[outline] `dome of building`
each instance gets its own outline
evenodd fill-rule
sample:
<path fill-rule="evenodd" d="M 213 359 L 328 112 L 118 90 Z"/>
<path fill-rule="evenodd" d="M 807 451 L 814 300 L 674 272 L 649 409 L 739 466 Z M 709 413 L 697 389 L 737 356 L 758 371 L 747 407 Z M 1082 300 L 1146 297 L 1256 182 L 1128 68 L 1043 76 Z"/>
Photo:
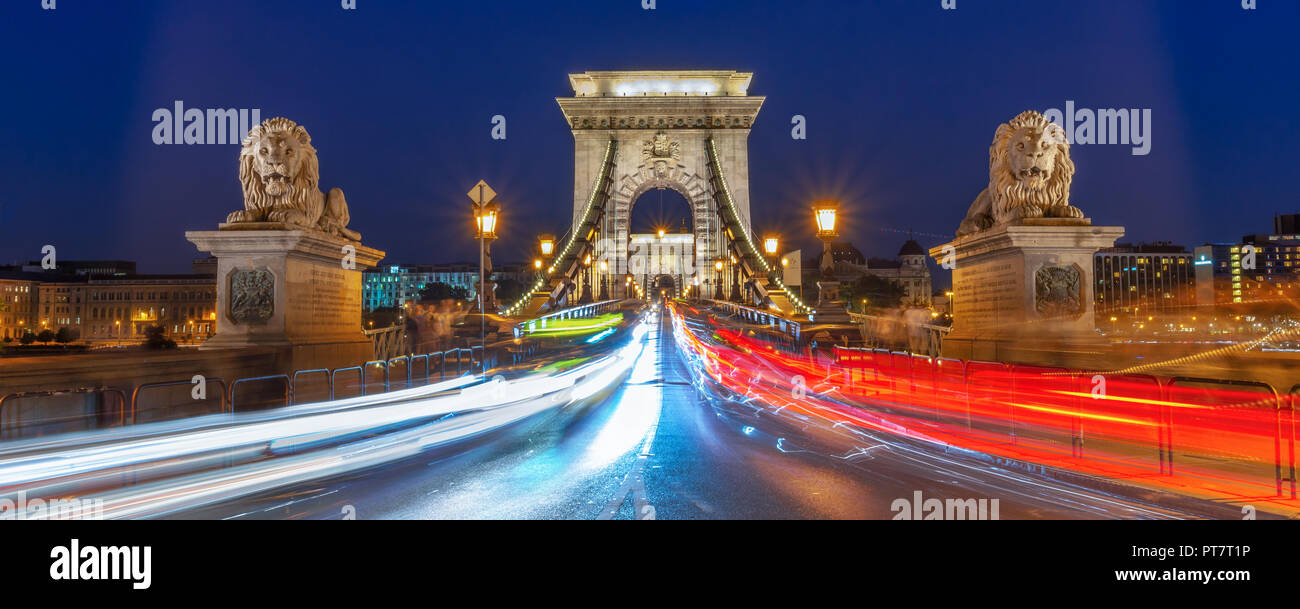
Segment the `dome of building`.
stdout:
<path fill-rule="evenodd" d="M 925 256 L 926 254 L 925 250 L 913 239 L 908 239 L 903 245 L 899 252 L 898 256 L 909 256 L 914 255 Z"/>

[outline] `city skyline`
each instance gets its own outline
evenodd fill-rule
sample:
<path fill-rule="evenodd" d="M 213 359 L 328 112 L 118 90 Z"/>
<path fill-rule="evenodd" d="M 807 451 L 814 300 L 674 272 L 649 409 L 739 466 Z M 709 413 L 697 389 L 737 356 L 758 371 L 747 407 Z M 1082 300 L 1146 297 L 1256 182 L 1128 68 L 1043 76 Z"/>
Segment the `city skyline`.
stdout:
<path fill-rule="evenodd" d="M 154 145 L 155 111 L 175 107 L 252 109 L 309 123 L 316 146 L 326 149 L 322 187 L 343 187 L 354 204 L 353 225 L 396 263 L 474 259 L 464 188 L 485 177 L 501 192 L 503 218 L 498 260 L 528 260 L 536 232 L 562 233 L 569 221 L 573 177 L 564 157 L 542 152 L 573 145 L 554 98 L 570 94 L 566 74 L 581 69 L 725 66 L 755 72 L 750 94 L 767 96 L 750 138 L 756 233 L 781 227 L 792 246 L 816 252 L 805 208 L 813 199 L 834 197 L 845 201 L 843 235 L 870 256 L 891 256 L 910 230 L 926 247 L 942 243 L 986 180 L 984 154 L 991 128 L 1027 108 L 1150 109 L 1148 155 L 1129 145 L 1075 145 L 1074 200 L 1098 222 L 1123 222 L 1127 241 L 1172 241 L 1191 247 L 1264 231 L 1273 213 L 1297 212 L 1286 148 L 1298 86 L 1287 74 L 1295 62 L 1281 19 L 1223 6 L 1166 2 L 1126 6 L 965 5 L 948 13 L 936 3 L 889 3 L 877 7 L 769 5 L 782 19 L 765 18 L 724 2 L 633 11 L 570 24 L 560 7 L 527 3 L 439 7 L 400 2 L 343 11 L 324 2 L 320 8 L 148 3 L 132 15 L 107 6 L 9 7 L 3 44 L 42 62 L 13 62 L 6 76 L 41 94 L 8 96 L 0 105 L 9 115 L 27 118 L 2 125 L 7 192 L 0 196 L 0 222 L 10 228 L 0 263 L 38 260 L 41 245 L 56 244 L 63 259 L 135 259 L 146 272 L 182 272 L 199 253 L 181 237 L 240 206 L 233 144 Z M 654 31 L 641 49 L 608 48 L 582 33 L 612 27 Z M 512 33 L 475 52 L 478 29 L 451 25 L 467 23 Z M 306 23 L 269 36 L 240 24 L 258 21 Z M 545 54 L 518 52 L 557 36 L 567 41 Z M 396 52 L 378 42 L 390 37 L 424 41 Z M 807 120 L 807 140 L 791 139 L 791 116 Z M 695 22 L 733 23 L 700 40 Z M 490 139 L 495 114 L 507 119 L 507 139 Z M 1014 41 L 993 23 L 1023 22 Z M 1297 6 L 1280 5 L 1270 14 L 1295 17 Z M 932 31 L 940 47 L 916 35 Z M 91 58 L 70 50 L 97 48 Z M 828 12 L 843 17 L 826 26 Z"/>

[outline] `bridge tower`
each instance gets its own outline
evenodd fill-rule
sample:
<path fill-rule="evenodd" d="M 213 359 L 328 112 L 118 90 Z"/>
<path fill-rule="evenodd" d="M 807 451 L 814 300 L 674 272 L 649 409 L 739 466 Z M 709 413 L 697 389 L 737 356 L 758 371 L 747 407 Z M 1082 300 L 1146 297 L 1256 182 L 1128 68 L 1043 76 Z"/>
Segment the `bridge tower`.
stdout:
<path fill-rule="evenodd" d="M 719 197 L 719 177 L 711 169 L 711 154 L 717 158 L 739 226 L 732 228 L 731 239 L 753 239 L 750 221 L 747 138 L 765 97 L 747 95 L 752 74 L 726 70 L 691 70 L 683 71 L 592 71 L 570 75 L 574 96 L 556 99 L 572 131 L 575 143 L 573 224 L 578 231 L 603 171 L 608 170 L 608 200 L 592 244 L 594 260 L 606 261 L 604 275 L 596 264 L 592 283 L 611 286 L 612 297 L 627 297 L 624 278 L 629 272 L 640 278 L 639 269 L 629 268 L 629 225 L 633 206 L 642 194 L 653 188 L 671 188 L 682 195 L 691 205 L 695 252 L 688 264 L 687 282 L 712 277 L 714 260 L 731 257 L 721 205 L 729 205 Z M 614 150 L 611 169 L 604 167 L 606 152 L 612 141 Z"/>

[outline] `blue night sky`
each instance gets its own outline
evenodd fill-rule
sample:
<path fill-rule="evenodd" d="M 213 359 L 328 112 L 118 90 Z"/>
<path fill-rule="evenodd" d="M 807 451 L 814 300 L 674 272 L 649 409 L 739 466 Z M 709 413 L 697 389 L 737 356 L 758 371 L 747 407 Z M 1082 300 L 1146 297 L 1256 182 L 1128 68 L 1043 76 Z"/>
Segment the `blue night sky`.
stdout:
<path fill-rule="evenodd" d="M 1063 108 L 1067 99 L 1084 108 L 1150 108 L 1153 118 L 1150 155 L 1133 156 L 1128 145 L 1075 146 L 1074 202 L 1098 223 L 1125 225 L 1129 240 L 1171 240 L 1188 246 L 1270 230 L 1273 212 L 1300 212 L 1295 185 L 1300 86 L 1296 32 L 1300 1 L 1258 0 L 1258 11 L 1242 11 L 1239 0 L 1093 1 L 959 0 L 956 11 L 941 11 L 939 0 L 855 2 L 657 0 L 656 10 L 641 10 L 641 0 L 480 2 L 357 0 L 357 11 L 343 11 L 338 1 L 58 0 L 56 11 L 42 11 L 39 0 L 6 0 L 0 10 L 3 94 L 0 101 L 0 263 L 40 258 L 41 245 L 56 244 L 62 259 L 107 258 L 137 260 L 144 272 L 184 272 L 198 252 L 182 237 L 185 230 L 210 229 L 241 204 L 234 145 L 156 146 L 151 141 L 153 111 L 179 100 L 194 108 L 261 108 L 263 118 L 282 114 L 307 126 L 321 155 L 322 187 L 342 187 L 367 245 L 388 251 L 388 262 L 439 262 L 475 258 L 464 192 L 481 177 L 497 188 L 506 211 L 497 260 L 523 260 L 537 232 L 564 233 L 572 201 L 572 138 L 553 98 L 571 94 L 566 74 L 586 70 L 676 68 L 754 71 L 750 94 L 768 96 L 749 140 L 755 230 L 777 229 L 814 247 L 808 201 L 832 196 L 844 201 L 844 233 L 869 255 L 893 255 L 911 228 L 926 247 L 944 242 L 987 181 L 987 149 L 996 126 L 1025 109 Z M 807 116 L 808 139 L 790 138 L 791 115 Z M 489 138 L 494 114 L 508 118 L 508 140 Z"/>

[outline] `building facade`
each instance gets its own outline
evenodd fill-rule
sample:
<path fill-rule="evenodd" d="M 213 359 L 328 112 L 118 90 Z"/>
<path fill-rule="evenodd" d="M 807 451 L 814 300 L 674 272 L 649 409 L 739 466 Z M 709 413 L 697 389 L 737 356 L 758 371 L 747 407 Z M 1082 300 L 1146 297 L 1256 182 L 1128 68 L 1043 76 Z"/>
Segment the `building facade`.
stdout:
<path fill-rule="evenodd" d="M 897 259 L 867 258 L 849 242 L 832 242 L 830 248 L 833 261 L 834 274 L 839 282 L 852 282 L 864 275 L 871 275 L 894 282 L 903 289 L 902 305 L 930 306 L 933 290 L 931 274 L 927 262 L 927 255 L 921 246 L 914 239 L 909 239 L 901 246 Z M 809 259 L 804 275 L 812 275 L 820 272 L 822 253 Z M 815 285 L 815 279 L 803 281 L 806 288 Z M 811 296 L 805 292 L 805 298 Z"/>
<path fill-rule="evenodd" d="M 1274 217 L 1274 233 L 1246 235 L 1237 243 L 1204 244 L 1195 250 L 1197 277 L 1200 284 L 1199 295 L 1203 304 L 1240 311 L 1286 311 L 1294 309 L 1293 303 L 1300 294 L 1300 213 Z"/>
<path fill-rule="evenodd" d="M 1197 303 L 1196 276 L 1192 253 L 1185 247 L 1166 242 L 1121 244 L 1094 253 L 1094 303 L 1097 327 L 1107 331 L 1146 330 L 1155 326 L 1172 330 L 1187 330 L 1193 326 L 1182 322 L 1182 318 L 1195 316 Z"/>
<path fill-rule="evenodd" d="M 127 275 L 106 277 L 93 276 L 41 282 L 38 289 L 38 330 L 75 329 L 83 342 L 138 342 L 143 340 L 147 326 L 161 326 L 165 335 L 179 342 L 199 342 L 216 333 L 217 323 L 215 277 L 206 275 Z"/>
<path fill-rule="evenodd" d="M 39 281 L 26 277 L 24 273 L 16 273 L 2 272 L 0 276 L 0 340 L 15 340 L 36 326 L 36 316 Z"/>
<path fill-rule="evenodd" d="M 418 300 L 421 291 L 431 284 L 440 283 L 463 289 L 472 296 L 476 293 L 479 274 L 478 263 L 460 262 L 444 264 L 388 265 L 363 271 L 363 311 L 370 312 L 385 308 L 401 308 L 405 303 Z M 498 283 L 509 279 L 523 281 L 533 272 L 527 265 L 519 264 L 494 265 L 492 280 Z"/>

